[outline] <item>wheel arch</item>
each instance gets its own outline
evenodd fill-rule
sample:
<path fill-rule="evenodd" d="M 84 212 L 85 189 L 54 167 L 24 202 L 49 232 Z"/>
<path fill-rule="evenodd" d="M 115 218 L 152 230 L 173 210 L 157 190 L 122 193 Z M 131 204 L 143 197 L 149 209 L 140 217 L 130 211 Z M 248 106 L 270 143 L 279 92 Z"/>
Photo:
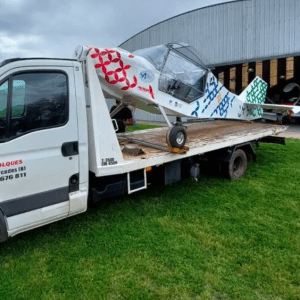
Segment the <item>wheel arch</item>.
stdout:
<path fill-rule="evenodd" d="M 232 156 L 236 150 L 240 149 L 244 151 L 247 157 L 247 161 L 249 162 L 256 161 L 256 154 L 253 148 L 252 142 L 249 142 L 245 143 L 233 146 L 226 149 L 219 159 L 222 162 L 230 162 Z"/>

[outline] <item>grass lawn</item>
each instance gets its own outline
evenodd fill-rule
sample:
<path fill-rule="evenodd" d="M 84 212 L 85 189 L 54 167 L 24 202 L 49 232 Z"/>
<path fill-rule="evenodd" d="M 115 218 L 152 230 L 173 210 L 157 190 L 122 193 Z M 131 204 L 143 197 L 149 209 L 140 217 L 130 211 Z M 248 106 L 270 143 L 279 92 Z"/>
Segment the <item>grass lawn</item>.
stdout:
<path fill-rule="evenodd" d="M 126 128 L 126 132 L 130 132 L 138 130 L 141 130 L 155 128 L 159 128 L 163 126 L 157 125 L 153 125 L 143 124 L 139 124 L 135 127 L 133 126 L 129 126 Z"/>
<path fill-rule="evenodd" d="M 241 180 L 235 181 L 203 175 L 198 182 L 191 180 L 182 180 L 178 183 L 139 192 L 116 200 L 106 201 L 96 209 L 89 209 L 86 213 L 21 234 L 0 245 L 0 299 L 196 299 L 300 299 L 300 140 L 287 140 L 287 146 L 263 144 L 257 151 L 257 163 L 249 164 L 246 176 Z"/>

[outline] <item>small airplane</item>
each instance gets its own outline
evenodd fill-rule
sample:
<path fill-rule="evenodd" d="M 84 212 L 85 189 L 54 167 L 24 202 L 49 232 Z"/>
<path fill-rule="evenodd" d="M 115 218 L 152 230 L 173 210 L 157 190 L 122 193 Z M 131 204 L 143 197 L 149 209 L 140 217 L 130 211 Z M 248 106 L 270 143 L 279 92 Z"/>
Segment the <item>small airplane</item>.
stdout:
<path fill-rule="evenodd" d="M 263 109 L 273 109 L 292 110 L 296 113 L 300 111 L 300 107 L 280 105 L 264 104 L 267 90 L 267 83 L 257 76 L 240 95 L 233 94 L 222 84 L 216 78 L 211 71 L 194 53 L 189 45 L 184 43 L 170 43 L 149 48 L 142 49 L 131 53 L 119 48 L 108 49 L 108 48 L 101 49 L 94 47 L 88 47 L 86 51 L 88 58 L 92 60 L 102 88 L 106 97 L 112 97 L 120 100 L 125 104 L 153 113 L 161 113 L 169 127 L 167 138 L 168 145 L 175 148 L 183 148 L 187 138 L 187 132 L 181 121 L 181 116 L 198 119 L 211 118 L 246 120 L 262 119 Z M 172 115 L 177 117 L 177 122 L 172 125 L 167 116 Z"/>

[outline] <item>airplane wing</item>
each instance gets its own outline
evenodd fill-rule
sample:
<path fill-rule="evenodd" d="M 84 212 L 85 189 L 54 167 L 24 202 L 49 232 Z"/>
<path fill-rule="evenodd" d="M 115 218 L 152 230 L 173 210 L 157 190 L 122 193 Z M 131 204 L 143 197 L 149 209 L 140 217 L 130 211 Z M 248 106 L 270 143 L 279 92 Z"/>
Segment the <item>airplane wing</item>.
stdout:
<path fill-rule="evenodd" d="M 288 111 L 292 110 L 294 114 L 295 113 L 299 113 L 300 111 L 300 106 L 281 105 L 269 104 L 264 104 L 250 103 L 246 103 L 246 106 L 250 108 L 256 107 L 260 107 L 264 109 L 272 109 Z"/>

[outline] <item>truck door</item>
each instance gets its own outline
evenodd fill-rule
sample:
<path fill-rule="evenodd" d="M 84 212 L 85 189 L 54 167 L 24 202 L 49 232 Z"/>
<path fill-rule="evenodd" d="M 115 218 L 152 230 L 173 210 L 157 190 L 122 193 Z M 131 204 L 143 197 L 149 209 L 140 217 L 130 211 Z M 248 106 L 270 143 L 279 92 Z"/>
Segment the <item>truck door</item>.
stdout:
<path fill-rule="evenodd" d="M 78 190 L 79 170 L 78 135 L 74 80 L 74 71 L 71 63 L 69 67 L 33 67 L 12 69 L 7 75 L 0 78 L 0 208 L 6 216 L 8 225 L 8 231 L 19 229 L 23 230 L 50 222 L 54 219 L 58 219 L 68 215 L 70 202 L 69 193 Z"/>

